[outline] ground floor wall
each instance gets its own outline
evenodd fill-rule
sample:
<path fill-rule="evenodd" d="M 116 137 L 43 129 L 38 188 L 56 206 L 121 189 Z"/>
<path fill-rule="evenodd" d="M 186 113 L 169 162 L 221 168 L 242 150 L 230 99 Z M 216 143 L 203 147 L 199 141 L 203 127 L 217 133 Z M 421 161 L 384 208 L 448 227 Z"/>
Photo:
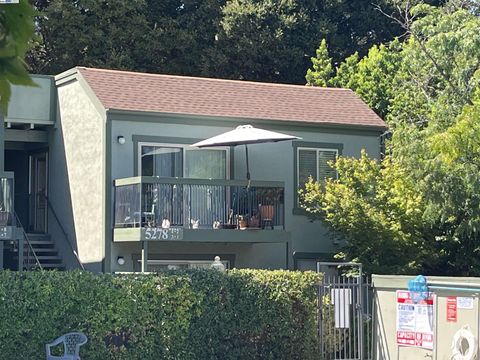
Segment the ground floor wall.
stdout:
<path fill-rule="evenodd" d="M 251 244 L 222 243 L 160 242 L 149 242 L 148 251 L 148 259 L 153 261 L 158 260 L 164 261 L 171 259 L 172 263 L 180 261 L 201 261 L 205 263 L 213 262 L 215 256 L 220 256 L 221 260 L 227 261 L 230 268 L 250 268 L 283 269 L 287 267 L 287 249 L 285 243 Z M 140 263 L 142 247 L 141 242 L 122 242 L 112 244 L 112 249 L 111 260 L 113 272 L 123 272 L 140 271 Z M 122 266 L 119 263 L 118 258 L 122 258 L 125 262 Z"/>

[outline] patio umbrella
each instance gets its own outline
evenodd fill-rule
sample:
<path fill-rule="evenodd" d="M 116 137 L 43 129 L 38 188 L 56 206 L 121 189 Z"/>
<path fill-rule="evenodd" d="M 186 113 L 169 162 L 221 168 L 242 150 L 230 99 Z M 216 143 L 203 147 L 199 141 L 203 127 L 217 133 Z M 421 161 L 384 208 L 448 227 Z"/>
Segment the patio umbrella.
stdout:
<path fill-rule="evenodd" d="M 302 139 L 299 137 L 257 128 L 250 125 L 241 125 L 235 129 L 191 145 L 193 147 L 211 147 L 228 146 L 245 145 L 246 161 L 248 186 L 249 188 L 250 182 L 249 162 L 248 155 L 248 146 L 246 145 L 253 144 L 275 142 L 298 139 Z"/>

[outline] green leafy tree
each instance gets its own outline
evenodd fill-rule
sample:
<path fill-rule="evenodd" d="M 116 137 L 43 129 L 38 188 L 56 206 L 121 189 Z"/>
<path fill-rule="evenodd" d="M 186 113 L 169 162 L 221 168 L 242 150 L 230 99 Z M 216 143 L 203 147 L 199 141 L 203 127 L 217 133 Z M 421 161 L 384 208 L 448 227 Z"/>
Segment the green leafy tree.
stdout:
<path fill-rule="evenodd" d="M 222 77 L 289 83 L 302 83 L 314 50 L 318 45 L 318 39 L 326 39 L 334 64 L 358 50 L 362 57 L 373 43 L 391 40 L 402 31 L 399 26 L 383 16 L 369 0 L 349 1 L 345 0 L 333 1 L 296 0 L 291 1 L 253 0 L 229 0 L 224 7 L 219 34 L 217 58 L 209 65 Z M 380 1 L 386 8 L 392 9 L 392 4 L 388 0 Z"/>
<path fill-rule="evenodd" d="M 307 71 L 306 78 L 308 85 L 317 86 L 327 86 L 349 88 L 353 90 L 380 116 L 384 118 L 387 116 L 392 100 L 395 95 L 393 88 L 393 82 L 399 70 L 403 55 L 400 42 L 396 39 L 387 45 L 380 44 L 379 46 L 375 45 L 369 50 L 366 56 L 360 59 L 357 52 L 348 57 L 333 71 L 331 64 L 332 60 L 329 56 L 326 42 L 324 39 L 317 50 L 317 57 L 311 58 L 312 68 Z"/>
<path fill-rule="evenodd" d="M 308 85 L 313 86 L 317 86 L 326 87 L 329 83 L 333 72 L 332 61 L 328 54 L 328 50 L 326 42 L 324 38 L 321 42 L 319 47 L 316 51 L 316 57 L 311 57 L 312 68 L 308 69 L 307 73 L 305 77 Z"/>
<path fill-rule="evenodd" d="M 338 256 L 346 260 L 360 262 L 366 265 L 366 270 L 370 272 L 406 273 L 420 269 L 426 253 L 428 253 L 428 242 L 424 242 L 422 216 L 425 206 L 422 195 L 417 189 L 415 183 L 402 168 L 390 158 L 386 158 L 382 164 L 369 158 L 363 151 L 360 159 L 340 157 L 335 164 L 339 176 L 339 180 L 328 180 L 325 185 L 311 181 L 307 183 L 303 199 L 304 207 L 313 217 L 325 219 L 333 231 L 346 242 Z M 416 243 L 417 247 L 407 245 Z"/>
<path fill-rule="evenodd" d="M 34 33 L 34 25 L 33 20 L 34 12 L 27 0 L 22 0 L 17 4 L 0 5 L 0 111 L 6 114 L 11 93 L 11 85 L 34 85 L 28 73 L 24 59 L 26 53 L 29 47 L 29 42 L 32 38 Z"/>
<path fill-rule="evenodd" d="M 367 55 L 358 61 L 358 55 L 354 54 L 345 60 L 338 69 L 336 75 L 331 82 L 333 86 L 350 88 L 356 92 L 377 114 L 383 118 L 387 116 L 393 98 L 395 94 L 393 86 L 393 81 L 399 70 L 403 55 L 399 41 L 396 40 L 387 45 L 380 44 L 379 46 L 375 45 L 369 50 Z"/>
<path fill-rule="evenodd" d="M 386 101 L 382 108 L 391 127 L 392 138 L 388 145 L 388 155 L 380 162 L 371 161 L 363 154 L 361 159 L 340 159 L 334 164 L 340 176 L 338 180 L 330 181 L 324 186 L 310 183 L 304 196 L 304 205 L 313 217 L 325 220 L 334 234 L 346 240 L 340 256 L 347 260 L 355 259 L 364 263 L 368 271 L 392 273 L 405 273 L 420 272 L 428 274 L 480 275 L 480 229 L 480 125 L 479 79 L 480 49 L 480 19 L 462 3 L 452 2 L 441 8 L 423 5 L 412 8 L 411 14 L 416 20 L 406 26 L 409 32 L 409 37 L 392 48 L 396 51 L 384 53 L 386 48 L 377 47 L 365 58 L 357 62 L 353 59 L 350 67 L 344 67 L 342 81 L 352 87 L 365 99 L 381 98 L 382 92 L 364 92 L 375 84 L 385 84 Z M 377 60 L 378 70 L 371 63 L 370 71 L 360 70 L 362 61 L 369 58 Z M 390 71 L 394 74 L 384 77 L 377 75 Z M 385 64 L 395 64 L 391 71 Z M 381 63 L 387 55 L 392 59 Z M 336 77 L 342 75 L 338 69 Z"/>
<path fill-rule="evenodd" d="M 147 38 L 152 34 L 144 15 L 146 5 L 144 1 L 117 2 L 90 0 L 73 1 L 69 0 L 54 0 L 41 10 L 37 19 L 41 43 L 29 55 L 29 62 L 35 72 L 55 74 L 77 65 L 105 67 L 123 69 L 130 69 L 135 66 L 141 64 L 141 59 L 147 54 L 148 44 Z"/>
<path fill-rule="evenodd" d="M 331 46 L 332 57 L 335 63 L 357 50 L 362 57 L 372 44 L 389 40 L 402 32 L 401 28 L 376 10 L 370 0 L 329 0 L 325 1 L 305 0 L 278 1 L 266 0 L 141 0 L 128 2 L 99 0 L 37 0 L 33 1 L 39 12 L 37 31 L 41 42 L 29 55 L 28 61 L 34 71 L 41 73 L 58 73 L 77 65 L 92 66 L 191 75 L 292 83 L 303 83 L 305 73 L 309 66 L 309 59 L 317 46 L 319 39 L 325 38 Z M 387 10 L 393 8 L 388 0 L 379 0 Z"/>

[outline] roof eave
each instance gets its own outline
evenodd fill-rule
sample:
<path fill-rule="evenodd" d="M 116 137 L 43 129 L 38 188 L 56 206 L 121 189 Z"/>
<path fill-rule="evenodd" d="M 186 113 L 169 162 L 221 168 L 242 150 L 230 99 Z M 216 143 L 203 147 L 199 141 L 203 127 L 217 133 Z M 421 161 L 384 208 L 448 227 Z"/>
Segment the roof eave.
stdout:
<path fill-rule="evenodd" d="M 244 124 L 250 121 L 258 124 L 261 123 L 265 123 L 269 124 L 273 123 L 293 126 L 297 126 L 317 128 L 331 128 L 355 130 L 372 131 L 382 133 L 389 129 L 387 125 L 367 125 L 342 123 L 305 121 L 276 119 L 258 118 L 252 118 L 228 116 L 229 117 L 212 115 L 200 115 L 185 113 L 159 112 L 144 111 L 108 108 L 106 109 L 107 115 L 113 115 L 117 114 L 124 115 L 135 115 L 149 117 L 171 118 L 182 119 L 184 118 L 219 121 L 228 121 L 228 122 Z"/>

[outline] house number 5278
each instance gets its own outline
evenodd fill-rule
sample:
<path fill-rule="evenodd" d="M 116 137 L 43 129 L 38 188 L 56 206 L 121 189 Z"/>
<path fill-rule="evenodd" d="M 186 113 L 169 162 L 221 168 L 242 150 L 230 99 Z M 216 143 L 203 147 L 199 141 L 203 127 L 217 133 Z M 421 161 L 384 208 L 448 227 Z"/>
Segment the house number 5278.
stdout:
<path fill-rule="evenodd" d="M 170 228 L 166 229 L 162 228 L 146 228 L 145 231 L 145 239 L 148 240 L 180 240 L 182 237 L 182 233 L 181 228 Z"/>

